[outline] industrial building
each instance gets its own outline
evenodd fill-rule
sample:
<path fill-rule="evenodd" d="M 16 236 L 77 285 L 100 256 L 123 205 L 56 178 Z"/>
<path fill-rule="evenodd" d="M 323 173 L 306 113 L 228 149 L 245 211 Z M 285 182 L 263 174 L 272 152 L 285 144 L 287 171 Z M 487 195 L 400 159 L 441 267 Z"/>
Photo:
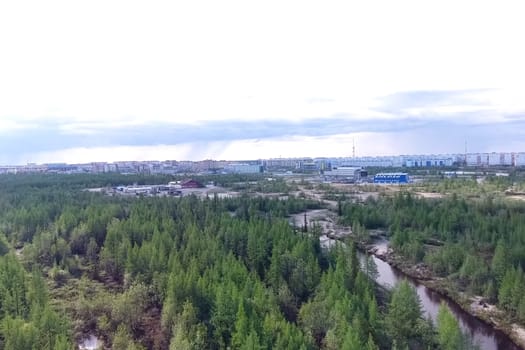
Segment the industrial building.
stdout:
<path fill-rule="evenodd" d="M 149 194 L 153 192 L 154 191 L 152 186 L 129 186 L 125 187 L 120 187 L 117 189 L 125 193 L 138 195 L 143 194 Z"/>
<path fill-rule="evenodd" d="M 406 173 L 379 173 L 374 176 L 374 183 L 379 184 L 407 184 L 409 181 L 409 175 Z"/>
<path fill-rule="evenodd" d="M 262 166 L 259 164 L 236 163 L 231 163 L 224 167 L 224 171 L 228 173 L 243 174 L 253 174 L 262 173 Z"/>
<path fill-rule="evenodd" d="M 297 163 L 297 161 L 301 160 L 303 158 L 297 159 L 299 158 L 271 158 L 269 159 L 264 161 L 264 165 L 268 168 L 270 169 L 275 168 L 295 168 Z"/>
<path fill-rule="evenodd" d="M 334 166 L 375 167 L 449 167 L 454 165 L 458 160 L 456 155 L 445 155 L 440 154 L 436 155 L 413 155 L 391 156 L 369 157 L 343 158 L 334 158 L 326 160 Z"/>
<path fill-rule="evenodd" d="M 331 181 L 348 182 L 353 183 L 358 181 L 367 176 L 367 172 L 362 169 L 364 168 L 358 167 L 350 167 L 343 166 L 339 167 L 334 167 L 330 170 L 326 170 L 322 175 L 325 181 Z"/>
<path fill-rule="evenodd" d="M 305 159 L 297 161 L 296 166 L 296 170 L 298 170 L 304 172 L 317 172 L 319 169 L 318 165 L 311 159 Z"/>
<path fill-rule="evenodd" d="M 416 156 L 406 157 L 404 163 L 406 167 L 439 167 L 452 166 L 454 162 L 453 157 L 449 156 L 435 156 L 431 155 L 429 156 Z"/>
<path fill-rule="evenodd" d="M 333 158 L 325 160 L 333 166 L 358 167 L 392 167 L 396 166 L 401 167 L 403 163 L 402 157 L 397 157 L 386 156 L 382 157 L 362 157 L 340 158 Z"/>

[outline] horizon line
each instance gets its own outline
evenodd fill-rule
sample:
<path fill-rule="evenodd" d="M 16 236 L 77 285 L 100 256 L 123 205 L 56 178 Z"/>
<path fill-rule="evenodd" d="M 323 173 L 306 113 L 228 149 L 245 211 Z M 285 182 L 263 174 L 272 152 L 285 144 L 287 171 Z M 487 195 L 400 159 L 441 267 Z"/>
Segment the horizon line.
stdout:
<path fill-rule="evenodd" d="M 196 163 L 209 161 L 218 162 L 249 162 L 271 160 L 302 160 L 309 159 L 313 160 L 318 159 L 355 159 L 357 160 L 362 159 L 412 157 L 456 157 L 472 155 L 484 155 L 497 154 L 504 155 L 504 154 L 513 156 L 517 154 L 525 154 L 525 151 L 519 151 L 501 152 L 494 151 L 490 152 L 478 152 L 456 153 L 434 153 L 412 154 L 383 155 L 367 156 L 322 156 L 314 157 L 310 156 L 294 157 L 276 157 L 264 158 L 242 159 L 216 159 L 208 158 L 196 160 L 192 160 L 184 159 L 180 160 L 172 159 L 162 159 L 125 160 L 103 161 L 99 161 L 95 160 L 91 161 L 75 163 L 63 162 L 52 162 L 38 163 L 28 162 L 24 164 L 0 164 L 0 167 L 13 167 L 36 166 L 55 165 L 59 164 L 72 165 L 104 164 L 127 163 L 138 163 L 161 162 L 189 162 Z"/>

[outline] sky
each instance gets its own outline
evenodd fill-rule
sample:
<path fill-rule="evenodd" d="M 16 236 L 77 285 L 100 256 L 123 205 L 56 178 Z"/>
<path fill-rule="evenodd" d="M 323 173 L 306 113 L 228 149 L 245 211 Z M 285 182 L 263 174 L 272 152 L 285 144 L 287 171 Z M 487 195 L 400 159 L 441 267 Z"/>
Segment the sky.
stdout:
<path fill-rule="evenodd" d="M 456 153 L 464 152 L 466 140 L 469 152 L 525 151 L 525 58 L 523 6 L 522 1 L 402 1 L 227 1 L 54 1 L 20 1 L 0 1 L 0 164 L 142 160 L 254 159 L 284 157 L 351 156 L 354 143 L 356 156 Z"/>

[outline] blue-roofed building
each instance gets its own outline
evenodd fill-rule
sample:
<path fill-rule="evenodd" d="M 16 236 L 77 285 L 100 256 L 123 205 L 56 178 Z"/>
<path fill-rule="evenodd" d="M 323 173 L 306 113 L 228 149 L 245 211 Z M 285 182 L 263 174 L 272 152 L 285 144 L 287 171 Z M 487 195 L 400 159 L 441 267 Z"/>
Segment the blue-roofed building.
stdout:
<path fill-rule="evenodd" d="M 409 175 L 406 173 L 379 173 L 374 176 L 374 183 L 379 184 L 405 184 L 409 183 Z"/>

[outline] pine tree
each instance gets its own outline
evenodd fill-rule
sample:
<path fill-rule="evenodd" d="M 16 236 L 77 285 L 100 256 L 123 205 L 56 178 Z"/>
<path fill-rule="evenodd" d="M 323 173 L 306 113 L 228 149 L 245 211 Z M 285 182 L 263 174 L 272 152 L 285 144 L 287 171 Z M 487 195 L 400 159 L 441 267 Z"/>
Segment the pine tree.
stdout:
<path fill-rule="evenodd" d="M 351 327 L 349 327 L 344 337 L 341 349 L 344 350 L 362 350 L 362 345 L 359 339 L 359 335 L 358 332 Z"/>
<path fill-rule="evenodd" d="M 505 274 L 501 282 L 500 287 L 498 293 L 498 301 L 501 306 L 509 311 L 512 307 L 512 292 L 513 288 L 516 278 L 516 269 L 509 269 Z"/>
<path fill-rule="evenodd" d="M 377 280 L 379 274 L 376 263 L 375 264 L 374 257 L 371 255 L 367 255 L 366 259 L 364 263 L 365 267 L 365 274 L 373 281 Z"/>
<path fill-rule="evenodd" d="M 239 303 L 238 308 L 235 325 L 235 330 L 232 336 L 232 345 L 233 349 L 240 349 L 243 344 L 248 336 L 250 331 L 250 327 L 248 318 L 245 311 L 244 305 L 244 301 L 240 299 Z"/>
<path fill-rule="evenodd" d="M 518 318 L 522 321 L 520 322 L 525 322 L 525 295 L 523 296 L 522 296 L 521 300 L 518 306 Z"/>
<path fill-rule="evenodd" d="M 14 319 L 8 316 L 2 320 L 0 328 L 4 343 L 3 350 L 31 350 L 39 348 L 38 341 L 38 330 L 30 323 L 28 323 L 21 319 Z"/>
<path fill-rule="evenodd" d="M 2 256 L 8 253 L 9 251 L 9 245 L 5 236 L 1 231 L 0 233 L 0 256 Z"/>
<path fill-rule="evenodd" d="M 462 340 L 462 336 L 457 319 L 455 318 L 445 304 L 441 304 L 438 314 L 437 319 L 438 342 L 443 350 L 458 350 L 462 349 L 463 342 Z"/>
<path fill-rule="evenodd" d="M 374 341 L 372 334 L 369 333 L 368 341 L 367 342 L 366 346 L 366 350 L 379 350 L 379 348 Z"/>
<path fill-rule="evenodd" d="M 507 271 L 510 266 L 509 257 L 509 253 L 508 255 L 509 250 L 504 241 L 500 239 L 497 244 L 495 250 L 491 266 L 496 280 L 499 286 L 500 286 Z"/>
<path fill-rule="evenodd" d="M 417 325 L 418 321 L 421 317 L 421 309 L 420 300 L 414 288 L 410 286 L 406 280 L 404 280 L 393 290 L 391 299 L 385 321 L 388 334 L 396 341 L 397 345 L 402 348 L 408 344 L 409 339 L 416 335 Z"/>
<path fill-rule="evenodd" d="M 214 337 L 220 347 L 225 348 L 230 342 L 232 332 L 235 324 L 236 309 L 236 303 L 237 294 L 230 285 L 221 285 L 218 286 L 216 293 L 214 306 L 211 319 L 211 323 L 214 328 Z"/>
<path fill-rule="evenodd" d="M 260 343 L 259 338 L 257 334 L 254 330 L 252 330 L 244 341 L 244 342 L 239 349 L 242 350 L 262 350 L 263 348 Z"/>

